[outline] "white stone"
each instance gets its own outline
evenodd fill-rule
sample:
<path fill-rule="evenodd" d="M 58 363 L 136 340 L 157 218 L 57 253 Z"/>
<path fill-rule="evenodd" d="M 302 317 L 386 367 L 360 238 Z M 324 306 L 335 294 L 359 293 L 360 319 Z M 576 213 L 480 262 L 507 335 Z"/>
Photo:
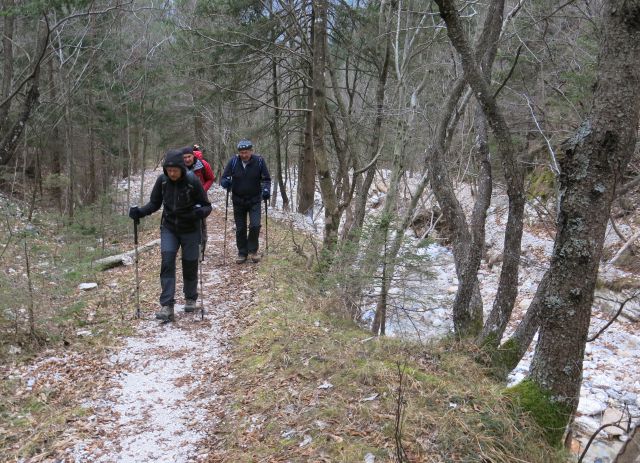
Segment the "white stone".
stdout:
<path fill-rule="evenodd" d="M 592 385 L 595 387 L 610 387 L 612 382 L 611 378 L 608 377 L 603 375 L 594 375 L 591 381 Z"/>
<path fill-rule="evenodd" d="M 594 398 L 590 397 L 581 397 L 578 406 L 577 413 L 581 415 L 590 416 L 597 415 L 601 413 L 606 409 L 606 405 L 598 400 Z"/>
<path fill-rule="evenodd" d="M 83 290 L 90 290 L 94 289 L 98 287 L 98 284 L 96 283 L 82 283 L 78 285 L 78 289 Z"/>
<path fill-rule="evenodd" d="M 580 429 L 586 434 L 593 434 L 600 426 L 599 421 L 591 417 L 582 415 L 584 416 L 577 416 L 574 421 L 574 426 Z"/>

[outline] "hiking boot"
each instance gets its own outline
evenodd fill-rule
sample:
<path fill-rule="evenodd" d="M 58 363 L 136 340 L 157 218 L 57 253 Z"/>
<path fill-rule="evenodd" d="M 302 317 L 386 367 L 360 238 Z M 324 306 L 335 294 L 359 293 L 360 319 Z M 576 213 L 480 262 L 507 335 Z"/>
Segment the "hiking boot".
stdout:
<path fill-rule="evenodd" d="M 156 313 L 155 317 L 160 320 L 167 321 L 173 321 L 174 319 L 174 308 L 171 306 L 162 306 L 161 310 L 160 311 Z"/>
<path fill-rule="evenodd" d="M 185 312 L 193 312 L 195 311 L 197 307 L 196 300 L 192 299 L 186 299 L 184 309 Z"/>
<path fill-rule="evenodd" d="M 247 256 L 242 255 L 238 255 L 235 261 L 237 264 L 241 264 L 245 262 L 247 260 Z"/>
<path fill-rule="evenodd" d="M 248 255 L 250 259 L 253 263 L 257 263 L 261 261 L 261 257 L 256 253 L 252 253 Z"/>

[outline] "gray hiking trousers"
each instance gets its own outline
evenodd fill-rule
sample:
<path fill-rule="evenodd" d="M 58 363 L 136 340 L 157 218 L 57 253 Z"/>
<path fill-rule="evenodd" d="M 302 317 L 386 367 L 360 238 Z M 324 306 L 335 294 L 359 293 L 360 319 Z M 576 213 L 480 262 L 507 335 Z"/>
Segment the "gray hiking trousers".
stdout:
<path fill-rule="evenodd" d="M 160 278 L 161 286 L 160 305 L 173 307 L 175 303 L 176 275 L 176 261 L 178 249 L 182 247 L 182 260 L 183 290 L 185 299 L 197 300 L 198 296 L 197 288 L 198 278 L 198 269 L 199 247 L 201 240 L 201 228 L 199 225 L 195 231 L 187 233 L 176 233 L 161 225 L 161 265 Z"/>

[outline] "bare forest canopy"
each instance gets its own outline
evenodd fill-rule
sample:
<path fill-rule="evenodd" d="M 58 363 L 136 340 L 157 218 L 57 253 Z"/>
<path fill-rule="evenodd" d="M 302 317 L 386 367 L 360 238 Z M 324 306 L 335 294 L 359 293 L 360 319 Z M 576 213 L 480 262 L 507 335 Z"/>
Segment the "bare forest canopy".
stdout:
<path fill-rule="evenodd" d="M 274 179 L 273 205 L 308 215 L 322 205 L 324 217 L 323 244 L 315 264 L 322 275 L 338 267 L 349 275 L 337 287 L 352 318 L 361 318 L 360 294 L 372 283 L 365 280 L 382 268 L 373 332 L 384 335 L 388 295 L 397 271 L 406 230 L 436 222 L 439 234 L 453 249 L 459 283 L 453 309 L 456 336 L 474 338 L 498 371 L 511 370 L 539 331 L 538 346 L 531 370 L 531 381 L 558 406 L 555 412 L 567 422 L 575 411 L 581 380 L 581 366 L 604 237 L 613 203 L 636 191 L 640 166 L 635 148 L 640 104 L 640 0 L 518 1 L 329 1 L 56 1 L 1 0 L 0 187 L 30 203 L 53 208 L 70 218 L 78 208 L 114 198 L 114 182 L 157 164 L 166 150 L 199 142 L 218 177 L 240 138 L 251 138 L 268 163 Z M 526 316 L 510 340 L 502 339 L 517 296 L 525 204 L 543 204 L 543 220 L 557 236 L 549 267 Z M 500 286 L 495 301 L 481 301 L 477 272 L 485 251 L 484 226 L 493 192 L 509 196 Z M 366 200 L 381 171 L 387 186 L 383 205 L 372 215 Z M 470 188 L 472 205 L 463 203 L 455 193 L 462 184 Z"/>

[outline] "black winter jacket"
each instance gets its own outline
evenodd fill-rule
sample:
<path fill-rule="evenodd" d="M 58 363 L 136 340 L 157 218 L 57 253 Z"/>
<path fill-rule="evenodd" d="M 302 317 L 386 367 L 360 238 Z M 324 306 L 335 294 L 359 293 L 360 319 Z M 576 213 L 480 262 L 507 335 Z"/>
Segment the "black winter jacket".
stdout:
<path fill-rule="evenodd" d="M 187 171 L 182 158 L 182 152 L 178 150 L 168 150 L 163 164 L 164 174 L 159 175 L 150 194 L 150 201 L 139 209 L 144 216 L 154 213 L 163 205 L 162 225 L 176 233 L 186 233 L 195 231 L 199 227 L 201 219 L 195 213 L 195 208 L 203 208 L 204 217 L 208 216 L 212 209 L 210 203 L 199 179 L 191 172 Z M 175 182 L 170 179 L 167 174 L 166 167 L 179 167 L 182 172 L 181 177 Z"/>
<path fill-rule="evenodd" d="M 266 163 L 262 157 L 254 153 L 245 167 L 238 155 L 232 157 L 225 168 L 221 179 L 228 177 L 232 177 L 232 199 L 234 203 L 246 206 L 260 202 L 262 197 L 263 190 L 271 191 L 271 178 Z"/>

